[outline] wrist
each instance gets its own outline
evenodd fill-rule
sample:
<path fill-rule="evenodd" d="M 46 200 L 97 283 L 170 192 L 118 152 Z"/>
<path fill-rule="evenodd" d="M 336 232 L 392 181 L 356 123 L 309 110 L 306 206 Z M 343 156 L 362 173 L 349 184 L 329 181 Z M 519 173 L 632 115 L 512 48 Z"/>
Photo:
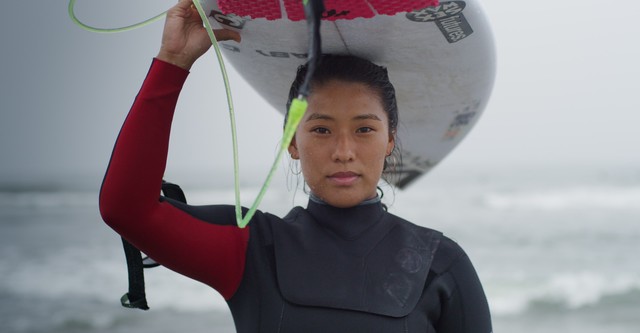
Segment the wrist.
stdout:
<path fill-rule="evenodd" d="M 192 66 L 194 61 L 186 57 L 174 54 L 161 50 L 156 57 L 156 59 L 166 62 L 184 69 L 189 71 Z"/>

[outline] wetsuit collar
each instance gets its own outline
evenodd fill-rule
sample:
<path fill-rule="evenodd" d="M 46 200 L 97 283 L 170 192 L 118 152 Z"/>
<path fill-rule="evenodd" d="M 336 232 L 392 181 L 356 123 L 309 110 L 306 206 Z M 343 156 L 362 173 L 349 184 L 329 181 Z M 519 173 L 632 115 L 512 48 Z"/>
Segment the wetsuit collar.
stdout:
<path fill-rule="evenodd" d="M 366 205 L 380 202 L 381 201 L 381 197 L 380 196 L 376 194 L 376 196 L 370 199 L 368 199 L 357 205 L 359 206 Z M 309 197 L 311 201 L 313 201 L 316 203 L 324 205 L 329 205 L 324 200 L 318 197 L 314 194 L 310 193 Z"/>
<path fill-rule="evenodd" d="M 355 239 L 371 227 L 377 224 L 384 213 L 384 209 L 378 196 L 372 199 L 367 200 L 356 206 L 348 208 L 338 208 L 327 204 L 312 194 L 308 203 L 307 210 L 317 223 L 333 232 L 344 239 Z"/>

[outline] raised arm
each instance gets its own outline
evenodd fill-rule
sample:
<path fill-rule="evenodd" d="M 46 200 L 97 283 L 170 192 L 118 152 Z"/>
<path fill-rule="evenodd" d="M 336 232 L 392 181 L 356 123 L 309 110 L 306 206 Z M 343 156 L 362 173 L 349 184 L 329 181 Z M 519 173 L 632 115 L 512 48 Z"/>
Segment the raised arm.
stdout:
<path fill-rule="evenodd" d="M 188 69 L 198 57 L 208 49 L 209 41 L 201 38 L 203 31 L 197 28 L 196 20 L 201 23 L 199 17 L 190 6 L 190 0 L 182 0 L 168 13 L 161 51 L 152 64 L 146 79 L 127 117 L 116 142 L 100 193 L 100 212 L 106 223 L 130 242 L 160 263 L 169 268 L 214 287 L 226 298 L 231 298 L 243 274 L 248 231 L 231 225 L 221 225 L 209 223 L 159 198 L 162 178 L 165 169 L 171 124 L 180 91 L 188 75 Z M 219 38 L 228 40 L 233 34 L 224 33 Z M 223 224 L 229 221 L 218 221 Z"/>

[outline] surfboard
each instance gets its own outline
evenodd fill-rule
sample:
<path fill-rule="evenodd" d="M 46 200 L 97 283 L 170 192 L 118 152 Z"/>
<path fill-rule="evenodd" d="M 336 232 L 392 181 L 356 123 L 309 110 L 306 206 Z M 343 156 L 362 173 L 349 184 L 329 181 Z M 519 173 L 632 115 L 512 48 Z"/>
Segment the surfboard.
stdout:
<path fill-rule="evenodd" d="M 397 187 L 404 188 L 434 167 L 458 145 L 480 118 L 489 100 L 495 76 L 495 47 L 489 23 L 478 0 L 447 1 L 421 0 L 325 0 L 325 11 L 321 28 L 323 53 L 354 54 L 388 68 L 390 78 L 396 89 L 400 123 L 397 131 L 402 149 L 402 160 L 389 179 Z M 289 88 L 298 67 L 306 61 L 307 31 L 301 0 L 200 0 L 212 26 L 239 31 L 242 37 L 242 42 L 225 41 L 220 43 L 224 57 L 247 82 L 271 105 L 284 114 Z"/>

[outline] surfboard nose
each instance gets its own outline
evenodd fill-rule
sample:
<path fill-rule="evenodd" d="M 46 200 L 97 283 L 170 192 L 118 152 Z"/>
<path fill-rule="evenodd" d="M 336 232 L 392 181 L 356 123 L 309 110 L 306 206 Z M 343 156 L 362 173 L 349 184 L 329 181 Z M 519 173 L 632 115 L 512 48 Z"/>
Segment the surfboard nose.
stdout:
<path fill-rule="evenodd" d="M 334 21 L 342 19 L 369 18 L 379 15 L 394 15 L 401 12 L 408 12 L 438 5 L 439 0 L 324 0 L 326 10 L 323 14 L 323 19 Z M 301 0 L 284 0 L 280 1 L 274 0 L 267 1 L 261 0 L 218 0 L 219 7 L 223 13 L 233 13 L 239 16 L 247 16 L 254 19 L 259 18 L 264 18 L 268 20 L 275 20 L 283 18 L 283 11 L 286 15 L 286 18 L 292 21 L 299 21 L 305 19 L 303 5 Z"/>

